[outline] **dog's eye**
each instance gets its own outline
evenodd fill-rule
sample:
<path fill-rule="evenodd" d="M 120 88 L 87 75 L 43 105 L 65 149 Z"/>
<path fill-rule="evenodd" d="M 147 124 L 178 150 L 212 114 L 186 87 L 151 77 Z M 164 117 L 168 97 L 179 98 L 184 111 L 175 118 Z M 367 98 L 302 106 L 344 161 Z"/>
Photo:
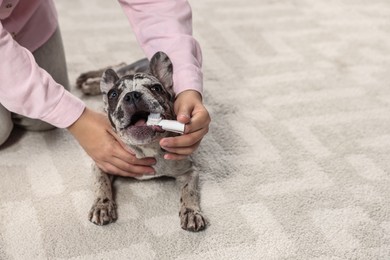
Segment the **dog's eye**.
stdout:
<path fill-rule="evenodd" d="M 108 98 L 110 99 L 114 99 L 119 96 L 118 95 L 118 94 L 116 90 L 110 90 L 108 93 Z"/>
<path fill-rule="evenodd" d="M 158 84 L 155 84 L 151 86 L 150 89 L 151 90 L 157 92 L 162 92 L 163 90 L 162 86 Z"/>

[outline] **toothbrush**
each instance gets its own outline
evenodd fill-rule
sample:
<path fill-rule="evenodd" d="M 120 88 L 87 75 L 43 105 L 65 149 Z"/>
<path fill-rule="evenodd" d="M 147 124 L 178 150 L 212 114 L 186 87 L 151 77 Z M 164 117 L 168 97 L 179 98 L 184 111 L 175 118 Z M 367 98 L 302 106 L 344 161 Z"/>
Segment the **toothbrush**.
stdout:
<path fill-rule="evenodd" d="M 163 130 L 177 133 L 182 134 L 184 133 L 185 124 L 179 122 L 174 120 L 168 120 L 162 119 L 159 113 L 150 113 L 150 114 L 146 123 L 148 126 L 152 126 L 155 125 L 160 126 Z"/>

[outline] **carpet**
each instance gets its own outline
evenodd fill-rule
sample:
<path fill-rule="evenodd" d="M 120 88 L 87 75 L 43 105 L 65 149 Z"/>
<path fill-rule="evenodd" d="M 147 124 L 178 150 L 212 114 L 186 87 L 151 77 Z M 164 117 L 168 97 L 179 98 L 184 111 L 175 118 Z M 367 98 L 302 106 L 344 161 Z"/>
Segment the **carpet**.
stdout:
<path fill-rule="evenodd" d="M 390 2 L 386 0 L 300 0 L 284 1 L 262 0 L 192 0 L 195 37 L 199 40 L 203 50 L 205 85 L 204 101 L 212 117 L 210 131 L 193 157 L 201 174 L 201 206 L 211 225 L 203 232 L 191 233 L 180 229 L 178 216 L 179 194 L 175 181 L 166 179 L 141 182 L 130 179 L 120 179 L 115 183 L 119 220 L 105 227 L 94 226 L 87 219 L 92 200 L 91 160 L 67 131 L 62 129 L 40 133 L 15 130 L 10 140 L 0 150 L 0 259 L 345 259 L 390 259 Z M 74 86 L 75 79 L 82 72 L 125 61 L 129 62 L 144 57 L 117 1 L 89 0 L 56 1 L 73 93 L 83 99 L 90 108 L 102 109 L 101 97 L 84 96 Z"/>

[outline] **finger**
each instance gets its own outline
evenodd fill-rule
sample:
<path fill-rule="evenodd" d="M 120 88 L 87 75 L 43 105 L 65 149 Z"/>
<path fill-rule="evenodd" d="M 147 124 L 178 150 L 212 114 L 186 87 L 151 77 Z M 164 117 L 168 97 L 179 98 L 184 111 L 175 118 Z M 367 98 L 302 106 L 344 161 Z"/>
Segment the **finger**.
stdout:
<path fill-rule="evenodd" d="M 176 110 L 175 108 L 175 112 L 177 116 L 176 120 L 182 123 L 187 124 L 189 123 L 191 119 L 191 115 L 193 108 L 193 106 L 190 106 L 186 104 L 180 104 L 180 105 Z"/>
<path fill-rule="evenodd" d="M 155 172 L 154 171 L 154 169 L 150 167 L 138 166 L 130 166 L 128 169 L 127 167 L 122 165 L 121 167 L 126 168 L 124 169 L 120 168 L 113 164 L 106 162 L 102 162 L 100 163 L 96 163 L 98 167 L 104 171 L 104 172 L 115 175 L 127 177 L 139 177 L 146 174 L 148 175 L 152 174 L 151 171 Z"/>
<path fill-rule="evenodd" d="M 195 144 L 189 147 L 171 148 L 166 148 L 165 150 L 170 154 L 174 154 L 188 156 L 192 154 L 199 146 L 200 145 L 200 141 Z"/>
<path fill-rule="evenodd" d="M 131 164 L 119 159 L 114 157 L 109 163 L 122 170 L 127 172 L 140 175 L 147 174 L 154 174 L 154 169 L 151 167 L 139 165 Z"/>
<path fill-rule="evenodd" d="M 140 159 L 135 157 L 135 155 L 131 153 L 126 150 L 124 150 L 122 146 L 118 144 L 114 146 L 112 153 L 113 156 L 121 160 L 130 164 L 137 165 L 150 166 L 155 164 L 156 162 L 157 161 L 153 158 L 147 157 L 149 158 L 144 158 Z"/>
<path fill-rule="evenodd" d="M 132 165 L 147 166 L 151 166 L 156 164 L 156 159 L 154 158 L 149 157 L 145 158 L 137 158 L 133 155 L 128 153 L 127 152 L 122 150 L 123 151 L 115 151 L 113 154 L 114 157 L 122 161 Z"/>
<path fill-rule="evenodd" d="M 201 141 L 203 137 L 208 131 L 208 126 L 207 128 L 188 134 L 175 137 L 170 137 L 161 139 L 160 144 L 161 147 L 167 150 L 170 148 L 190 147 L 197 143 Z"/>
<path fill-rule="evenodd" d="M 111 128 L 109 131 L 108 131 L 111 136 L 112 134 L 112 136 L 120 145 L 123 149 L 124 150 L 129 153 L 133 155 L 135 155 L 134 151 L 131 150 L 122 140 Z"/>
<path fill-rule="evenodd" d="M 186 123 L 185 133 L 190 133 L 198 131 L 202 129 L 203 128 L 208 127 L 211 121 L 211 120 L 207 111 L 206 110 L 202 110 L 198 112 L 194 112 L 194 113 L 189 123 Z"/>
<path fill-rule="evenodd" d="M 164 157 L 164 159 L 169 160 L 182 160 L 187 158 L 189 156 L 184 155 L 174 154 L 165 154 Z"/>
<path fill-rule="evenodd" d="M 96 162 L 96 164 L 103 172 L 114 175 L 118 176 L 129 177 L 135 177 L 140 175 L 133 174 L 122 170 L 116 167 L 115 166 L 105 162 L 101 163 Z"/>
<path fill-rule="evenodd" d="M 191 119 L 190 115 L 186 113 L 181 113 L 177 115 L 177 121 L 181 122 L 182 123 L 186 124 L 190 123 Z"/>
<path fill-rule="evenodd" d="M 106 166 L 104 171 L 109 174 L 110 174 L 123 177 L 131 177 L 136 178 L 142 176 L 142 175 L 131 173 L 124 171 L 112 165 L 108 166 Z"/>
<path fill-rule="evenodd" d="M 116 139 L 119 144 L 113 151 L 113 155 L 118 158 L 131 164 L 135 164 L 139 165 L 150 166 L 156 164 L 156 160 L 153 158 L 147 157 L 149 158 L 144 158 L 140 159 L 135 157 L 135 153 L 126 145 L 123 142 L 117 135 L 117 134 L 113 131 L 109 133 Z"/>

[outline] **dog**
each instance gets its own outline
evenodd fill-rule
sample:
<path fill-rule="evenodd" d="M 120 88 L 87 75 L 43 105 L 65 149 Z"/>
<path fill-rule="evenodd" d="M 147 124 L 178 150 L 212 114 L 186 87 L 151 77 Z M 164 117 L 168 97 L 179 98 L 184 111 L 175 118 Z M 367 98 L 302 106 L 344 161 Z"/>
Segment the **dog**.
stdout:
<path fill-rule="evenodd" d="M 192 231 L 201 231 L 207 226 L 208 222 L 201 211 L 200 206 L 200 196 L 198 186 L 199 174 L 194 169 L 191 158 L 175 161 L 163 159 L 164 152 L 159 145 L 159 140 L 165 137 L 177 135 L 163 130 L 160 128 L 146 125 L 147 118 L 150 113 L 160 113 L 163 119 L 175 120 L 176 116 L 173 107 L 175 96 L 173 89 L 173 65 L 168 56 L 162 52 L 157 52 L 150 60 L 144 59 L 130 65 L 122 64 L 96 71 L 81 74 L 77 80 L 76 84 L 85 94 L 97 94 L 102 93 L 105 110 L 114 130 L 125 144 L 135 153 L 137 158 L 154 157 L 157 162 L 153 167 L 156 173 L 154 176 L 146 175 L 135 178 L 141 180 L 165 176 L 174 178 L 181 184 L 180 208 L 179 213 L 181 229 Z M 89 214 L 89 220 L 96 225 L 105 225 L 117 220 L 116 205 L 113 195 L 112 184 L 115 178 L 94 165 L 93 172 L 96 177 L 95 185 L 94 201 Z"/>

